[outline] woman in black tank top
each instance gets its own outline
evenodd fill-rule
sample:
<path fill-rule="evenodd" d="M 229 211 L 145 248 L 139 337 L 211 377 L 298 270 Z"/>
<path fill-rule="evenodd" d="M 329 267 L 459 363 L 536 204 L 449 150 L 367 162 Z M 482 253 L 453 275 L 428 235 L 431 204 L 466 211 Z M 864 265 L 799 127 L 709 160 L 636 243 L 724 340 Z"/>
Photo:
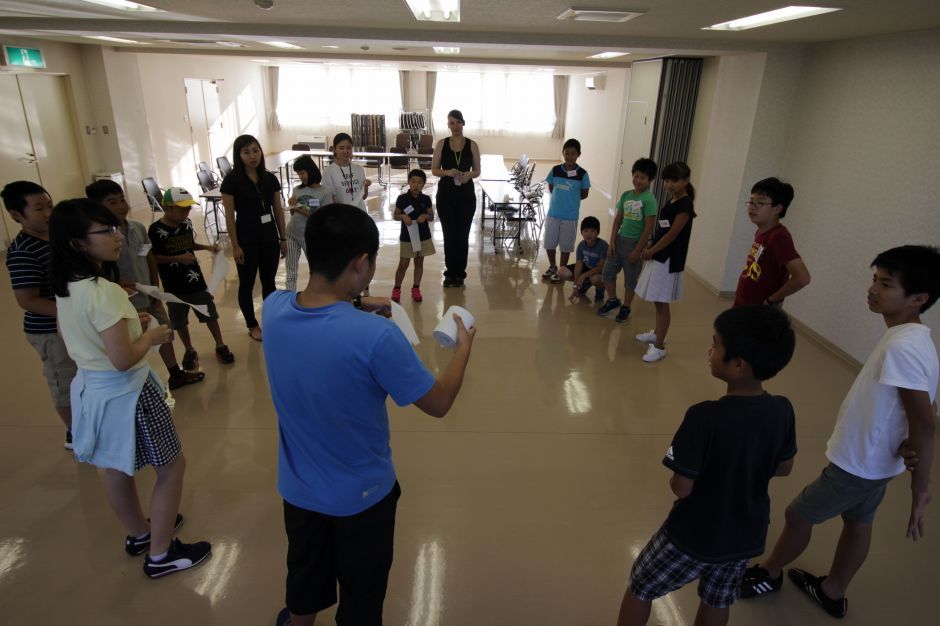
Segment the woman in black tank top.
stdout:
<path fill-rule="evenodd" d="M 436 200 L 437 210 L 443 233 L 445 262 L 444 287 L 462 287 L 466 276 L 469 234 L 476 208 L 476 200 L 473 178 L 480 176 L 480 155 L 477 143 L 463 136 L 464 119 L 460 110 L 451 110 L 448 115 L 448 126 L 452 136 L 437 142 L 432 159 L 432 173 L 440 178 L 437 189 Z"/>

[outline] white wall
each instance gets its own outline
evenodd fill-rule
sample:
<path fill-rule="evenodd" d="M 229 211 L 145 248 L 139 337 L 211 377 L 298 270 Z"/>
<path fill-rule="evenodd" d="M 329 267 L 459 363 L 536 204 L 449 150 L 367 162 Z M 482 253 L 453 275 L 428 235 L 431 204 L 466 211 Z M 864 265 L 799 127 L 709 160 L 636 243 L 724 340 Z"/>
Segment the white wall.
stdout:
<path fill-rule="evenodd" d="M 620 192 L 615 187 L 619 170 L 624 108 L 628 93 L 631 69 L 612 69 L 607 71 L 606 84 L 604 90 L 587 90 L 583 77 L 572 76 L 569 83 L 565 137 L 578 139 L 582 146 L 582 155 L 579 162 L 589 173 L 594 188 L 586 201 L 582 202 L 582 216 L 593 215 L 600 219 L 603 233 L 609 231 L 611 220 L 609 211 Z M 613 196 L 609 200 L 601 191 Z"/>
<path fill-rule="evenodd" d="M 792 314 L 860 361 L 864 359 L 884 330 L 884 323 L 866 310 L 865 291 L 871 275 L 868 265 L 878 252 L 900 244 L 940 244 L 940 75 L 940 30 L 824 44 L 812 48 L 801 80 L 783 173 L 795 187 L 796 198 L 785 220 L 814 278 L 809 288 L 787 301 Z M 935 306 L 924 318 L 933 329 L 935 343 L 940 337 L 940 307 Z"/>

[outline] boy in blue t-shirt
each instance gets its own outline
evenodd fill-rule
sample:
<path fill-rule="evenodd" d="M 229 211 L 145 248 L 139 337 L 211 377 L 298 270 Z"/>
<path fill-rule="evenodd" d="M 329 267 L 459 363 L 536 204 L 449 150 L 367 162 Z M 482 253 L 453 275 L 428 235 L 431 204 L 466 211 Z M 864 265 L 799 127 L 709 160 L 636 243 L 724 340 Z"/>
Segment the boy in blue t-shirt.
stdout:
<path fill-rule="evenodd" d="M 787 398 L 766 393 L 761 385 L 788 365 L 795 348 L 795 336 L 788 318 L 781 310 L 765 306 L 731 308 L 715 318 L 712 348 L 707 355 L 712 376 L 727 383 L 727 393 L 717 400 L 701 402 L 689 408 L 664 457 L 663 464 L 673 472 L 668 484 L 677 498 L 663 524 L 635 560 L 620 610 L 618 626 L 640 626 L 648 623 L 652 601 L 697 580 L 700 603 L 695 624 L 726 624 L 749 558 L 764 551 L 770 511 L 769 480 L 790 474 L 796 452 L 795 419 L 792 406 Z"/>
<path fill-rule="evenodd" d="M 572 280 L 574 284 L 574 289 L 569 299 L 572 303 L 577 303 L 587 291 L 591 285 L 595 285 L 595 301 L 602 299 L 604 294 L 602 279 L 602 272 L 608 256 L 608 243 L 599 238 L 600 228 L 600 221 L 595 216 L 588 216 L 581 221 L 580 229 L 583 240 L 578 245 L 576 252 L 576 262 L 559 268 L 556 276 L 561 280 Z"/>
<path fill-rule="evenodd" d="M 317 612 L 336 604 L 338 583 L 342 624 L 380 624 L 392 554 L 397 501 L 400 494 L 390 446 L 390 432 L 386 403 L 390 395 L 399 406 L 413 404 L 429 415 L 442 418 L 451 407 L 462 383 L 475 331 L 466 329 L 456 314 L 457 342 L 455 353 L 436 381 L 394 322 L 367 312 L 389 308 L 389 298 L 358 298 L 374 275 L 379 244 L 378 228 L 368 214 L 349 205 L 331 203 L 311 215 L 304 230 L 311 278 L 302 292 L 275 291 L 263 303 L 265 334 L 263 348 L 271 393 L 278 418 L 279 437 L 277 486 L 282 497 L 287 544 L 287 607 L 280 612 L 275 624 L 313 625 Z"/>
<path fill-rule="evenodd" d="M 544 224 L 545 233 L 543 245 L 546 250 L 550 266 L 542 276 L 543 280 L 552 279 L 556 284 L 563 281 L 556 276 L 558 269 L 556 262 L 556 248 L 561 247 L 561 266 L 567 265 L 570 253 L 574 251 L 576 233 L 575 229 L 579 215 L 580 202 L 588 197 L 590 181 L 587 171 L 577 165 L 576 161 L 581 154 L 581 144 L 575 139 L 568 139 L 563 146 L 564 163 L 554 166 L 545 180 L 549 185 L 551 196 L 549 212 Z"/>

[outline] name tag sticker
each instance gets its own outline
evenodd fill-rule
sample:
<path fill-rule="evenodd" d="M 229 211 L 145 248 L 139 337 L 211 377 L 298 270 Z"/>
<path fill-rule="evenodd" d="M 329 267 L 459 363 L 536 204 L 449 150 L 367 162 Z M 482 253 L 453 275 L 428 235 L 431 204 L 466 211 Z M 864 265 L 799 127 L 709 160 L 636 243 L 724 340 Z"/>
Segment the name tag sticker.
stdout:
<path fill-rule="evenodd" d="M 152 247 L 152 244 L 144 243 L 140 247 L 137 254 L 142 257 L 147 256 Z"/>
<path fill-rule="evenodd" d="M 409 215 L 415 211 L 414 207 L 410 205 L 404 209 L 403 212 L 407 215 Z"/>
<path fill-rule="evenodd" d="M 660 227 L 663 228 L 669 228 L 670 226 L 670 221 L 667 219 L 663 219 L 658 222 Z"/>
<path fill-rule="evenodd" d="M 573 178 L 577 176 L 577 170 L 567 170 L 567 175 L 569 178 Z"/>
<path fill-rule="evenodd" d="M 270 214 L 265 214 L 260 217 L 260 221 L 262 224 L 266 224 L 272 222 L 272 218 Z"/>

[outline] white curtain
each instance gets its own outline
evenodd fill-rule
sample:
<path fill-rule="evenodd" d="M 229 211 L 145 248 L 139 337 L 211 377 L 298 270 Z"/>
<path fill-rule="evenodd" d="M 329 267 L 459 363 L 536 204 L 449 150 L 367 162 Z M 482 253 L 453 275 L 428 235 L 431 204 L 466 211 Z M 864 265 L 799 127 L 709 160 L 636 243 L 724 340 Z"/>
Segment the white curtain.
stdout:
<path fill-rule="evenodd" d="M 466 121 L 465 132 L 478 136 L 538 136 L 547 138 L 551 136 L 556 122 L 553 77 L 544 73 L 460 72 L 438 72 L 434 92 L 432 118 L 437 125 L 444 124 L 449 110 L 460 109 Z"/>
<path fill-rule="evenodd" d="M 552 138 L 561 139 L 565 138 L 565 123 L 566 115 L 569 77 L 566 75 L 555 75 L 553 78 L 555 121 L 554 127 L 552 133 Z"/>
<path fill-rule="evenodd" d="M 278 115 L 279 85 L 279 66 L 268 66 L 263 73 L 263 78 L 265 101 L 267 109 L 267 125 L 269 130 L 274 131 L 280 130 L 281 126 Z"/>
<path fill-rule="evenodd" d="M 397 70 L 354 69 L 323 66 L 311 66 L 285 66 L 280 69 L 278 109 L 278 119 L 282 127 L 307 133 L 324 134 L 330 136 L 338 132 L 350 132 L 350 113 L 385 114 L 387 130 L 397 130 L 402 106 L 400 76 Z"/>
<path fill-rule="evenodd" d="M 429 133 L 433 136 L 435 131 L 433 118 L 433 114 L 429 114 L 434 110 L 435 96 L 436 98 L 437 72 L 430 71 L 426 73 L 426 100 L 429 113 L 427 123 Z"/>

